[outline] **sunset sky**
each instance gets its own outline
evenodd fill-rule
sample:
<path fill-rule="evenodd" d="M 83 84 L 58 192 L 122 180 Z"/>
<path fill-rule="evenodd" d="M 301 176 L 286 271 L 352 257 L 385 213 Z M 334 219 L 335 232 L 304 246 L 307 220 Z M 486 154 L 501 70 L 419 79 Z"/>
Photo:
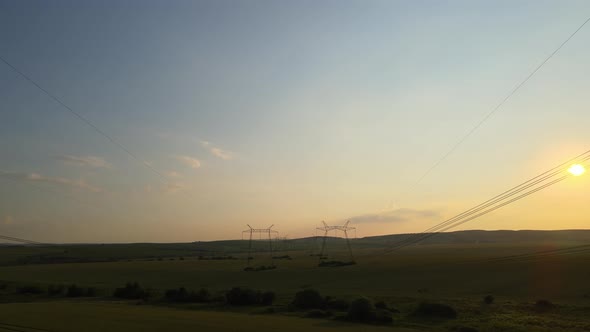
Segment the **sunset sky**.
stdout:
<path fill-rule="evenodd" d="M 138 161 L 65 109 L 8 66 L 0 61 L 0 234 L 47 242 L 168 242 L 240 238 L 247 224 L 261 228 L 275 224 L 276 229 L 289 238 L 313 235 L 322 220 L 336 225 L 350 219 L 359 236 L 422 231 L 590 148 L 590 24 L 584 27 L 520 90 L 453 153 L 421 181 L 420 177 L 589 17 L 589 1 L 217 1 L 0 1 L 0 56 L 138 157 Z M 568 180 L 466 225 L 459 229 L 574 229 L 590 227 L 590 178 L 583 176 Z"/>

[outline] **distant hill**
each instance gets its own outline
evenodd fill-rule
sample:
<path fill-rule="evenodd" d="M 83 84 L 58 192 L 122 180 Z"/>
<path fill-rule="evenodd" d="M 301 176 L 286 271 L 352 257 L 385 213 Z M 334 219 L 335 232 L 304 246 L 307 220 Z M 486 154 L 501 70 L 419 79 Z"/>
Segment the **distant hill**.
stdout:
<path fill-rule="evenodd" d="M 0 245 L 0 265 L 28 264 L 69 263 L 113 261 L 135 259 L 160 260 L 165 259 L 184 259 L 185 256 L 206 259 L 236 259 L 245 255 L 248 251 L 248 240 L 224 240 L 222 241 L 200 241 L 189 243 L 141 243 L 119 244 L 58 244 L 47 246 L 19 245 Z M 590 244 L 590 230 L 557 230 L 553 231 L 521 230 L 517 231 L 505 230 L 492 231 L 469 230 L 441 233 L 415 244 L 419 246 L 436 245 L 502 244 L 521 245 L 549 245 L 562 246 Z M 318 253 L 323 240 L 321 236 L 273 241 L 273 250 L 277 256 L 286 251 L 304 251 L 309 254 Z M 386 248 L 415 234 L 395 234 L 351 239 L 352 250 Z M 342 250 L 346 248 L 345 239 L 329 237 L 329 250 Z M 268 252 L 268 242 L 258 240 L 253 243 L 254 251 Z"/>

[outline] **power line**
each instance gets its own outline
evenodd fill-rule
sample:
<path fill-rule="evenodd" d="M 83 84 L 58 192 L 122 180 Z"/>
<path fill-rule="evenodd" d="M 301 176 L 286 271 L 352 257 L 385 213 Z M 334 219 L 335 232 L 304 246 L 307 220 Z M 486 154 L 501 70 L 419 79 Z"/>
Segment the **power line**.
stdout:
<path fill-rule="evenodd" d="M 590 160 L 590 150 L 587 151 L 524 182 L 478 205 L 459 214 L 436 225 L 429 228 L 421 233 L 417 233 L 390 246 L 383 252 L 386 253 L 420 242 L 438 234 L 494 211 L 502 207 L 513 203 L 525 197 L 566 179 L 570 175 L 564 175 L 554 180 L 550 181 L 549 180 L 563 173 L 563 166 L 572 162 L 582 162 Z"/>
<path fill-rule="evenodd" d="M 112 136 L 102 130 L 88 119 L 77 112 L 67 105 L 57 97 L 41 86 L 35 81 L 26 75 L 21 71 L 2 57 L 0 55 L 0 60 L 21 76 L 32 84 L 52 99 L 64 108 L 71 114 L 79 120 L 96 131 L 97 133 L 106 138 L 113 144 L 126 153 L 134 159 L 142 164 L 151 171 L 163 179 L 167 184 L 168 182 L 166 176 L 156 169 L 143 159 L 141 159 Z"/>
<path fill-rule="evenodd" d="M 13 242 L 17 242 L 25 244 L 42 245 L 50 245 L 50 244 L 38 242 L 36 241 L 19 238 L 4 235 L 0 235 L 0 239 L 5 240 L 11 241 Z"/>
<path fill-rule="evenodd" d="M 579 246 L 574 246 L 549 250 L 539 251 L 535 252 L 504 256 L 499 257 L 495 257 L 484 260 L 478 262 L 494 262 L 511 261 L 527 259 L 533 259 L 541 257 L 546 257 L 566 255 L 583 253 L 590 252 L 590 245 L 577 245 Z"/>
<path fill-rule="evenodd" d="M 590 16 L 564 41 L 548 56 L 521 82 L 514 88 L 510 91 L 506 97 L 489 112 L 477 123 L 456 143 L 418 179 L 417 183 L 419 183 L 446 159 L 465 141 L 478 129 L 495 113 L 515 94 L 556 54 L 586 25 L 590 20 Z"/>
<path fill-rule="evenodd" d="M 385 254 L 423 241 L 429 238 L 437 235 L 443 232 L 448 230 L 459 226 L 467 222 L 475 219 L 492 212 L 500 208 L 515 202 L 527 196 L 543 189 L 566 179 L 569 175 L 566 175 L 557 179 L 532 190 L 516 197 L 508 201 L 498 205 L 485 211 L 475 215 L 463 220 L 458 221 L 454 223 L 443 228 L 439 228 L 436 232 L 428 233 L 421 236 L 405 243 L 398 244 L 391 247 L 385 250 Z"/>

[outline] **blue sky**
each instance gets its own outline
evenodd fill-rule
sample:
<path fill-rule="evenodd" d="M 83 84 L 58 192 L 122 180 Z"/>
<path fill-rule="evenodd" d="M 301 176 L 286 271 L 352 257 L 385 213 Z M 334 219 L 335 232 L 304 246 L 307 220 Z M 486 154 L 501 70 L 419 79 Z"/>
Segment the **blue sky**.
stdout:
<path fill-rule="evenodd" d="M 422 174 L 503 98 L 589 16 L 590 5 L 587 1 L 302 1 L 51 1 L 0 1 L 0 55 L 164 175 L 163 180 L 57 104 L 1 62 L 0 71 L 0 233 L 43 241 L 188 241 L 239 237 L 246 223 L 259 227 L 275 223 L 284 236 L 309 236 L 322 219 L 334 223 L 357 217 L 360 235 L 419 231 L 589 148 L 587 135 L 590 43 L 590 27 L 585 27 L 521 90 L 454 153 L 421 182 L 416 183 Z M 587 180 L 579 179 L 465 226 L 486 229 L 552 229 L 585 227 Z"/>

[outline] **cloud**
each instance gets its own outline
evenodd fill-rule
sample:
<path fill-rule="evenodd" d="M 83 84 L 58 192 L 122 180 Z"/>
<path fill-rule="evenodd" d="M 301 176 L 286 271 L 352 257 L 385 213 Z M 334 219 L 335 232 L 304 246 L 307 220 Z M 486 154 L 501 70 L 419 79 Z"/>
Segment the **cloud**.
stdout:
<path fill-rule="evenodd" d="M 173 194 L 178 192 L 182 190 L 187 188 L 187 186 L 185 184 L 181 183 L 169 183 L 164 186 L 162 191 L 166 194 Z"/>
<path fill-rule="evenodd" d="M 233 153 L 229 151 L 225 150 L 222 149 L 211 144 L 210 142 L 202 140 L 203 141 L 200 141 L 201 145 L 205 148 L 212 154 L 217 157 L 224 160 L 229 160 L 233 159 Z"/>
<path fill-rule="evenodd" d="M 155 193 L 170 194 L 174 194 L 181 191 L 189 188 L 186 184 L 177 182 L 171 182 L 158 186 L 155 187 L 151 185 L 148 185 L 143 188 L 145 192 L 150 194 Z"/>
<path fill-rule="evenodd" d="M 391 210 L 357 216 L 350 218 L 351 222 L 358 223 L 400 223 L 420 219 L 418 220 L 431 219 L 439 219 L 441 216 L 440 212 L 436 210 L 428 209 L 423 210 L 404 208 Z"/>
<path fill-rule="evenodd" d="M 178 178 L 183 176 L 183 175 L 177 172 L 173 171 L 169 171 L 164 174 L 167 176 L 173 178 Z"/>
<path fill-rule="evenodd" d="M 81 156 L 62 155 L 54 158 L 65 163 L 66 164 L 79 166 L 99 168 L 109 168 L 107 169 L 113 168 L 111 164 L 107 162 L 102 158 L 94 156 Z"/>
<path fill-rule="evenodd" d="M 37 183 L 43 183 L 56 186 L 63 187 L 67 187 L 71 188 L 84 190 L 92 192 L 101 192 L 104 190 L 94 186 L 87 183 L 82 179 L 78 180 L 74 180 L 65 178 L 57 177 L 49 177 L 41 175 L 37 173 L 30 173 L 8 172 L 0 170 L 0 176 L 16 181 L 24 182 Z"/>
<path fill-rule="evenodd" d="M 175 158 L 191 168 L 196 169 L 200 168 L 201 164 L 201 163 L 198 159 L 188 156 L 174 156 L 174 158 Z"/>

